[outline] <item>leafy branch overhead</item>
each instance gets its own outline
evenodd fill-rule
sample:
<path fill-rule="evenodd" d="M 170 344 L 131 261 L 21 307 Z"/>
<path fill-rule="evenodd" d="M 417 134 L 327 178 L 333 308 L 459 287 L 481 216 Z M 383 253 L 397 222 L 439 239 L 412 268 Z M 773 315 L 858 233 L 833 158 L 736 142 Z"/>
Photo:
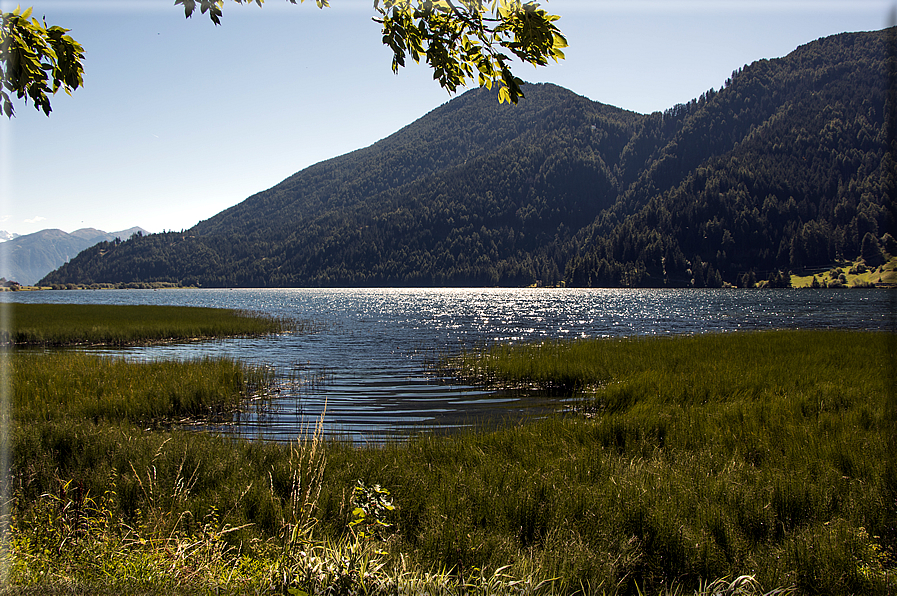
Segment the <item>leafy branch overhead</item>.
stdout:
<path fill-rule="evenodd" d="M 555 24 L 559 17 L 549 14 L 533 1 L 505 0 L 373 0 L 374 21 L 382 26 L 383 41 L 393 52 L 392 69 L 396 73 L 408 57 L 419 63 L 423 59 L 433 69 L 433 78 L 451 93 L 473 80 L 491 89 L 497 83 L 499 102 L 516 103 L 523 95 L 520 79 L 514 76 L 509 65 L 513 57 L 538 67 L 564 58 L 565 39 Z M 51 108 L 49 96 L 62 89 L 68 94 L 82 85 L 84 48 L 66 33 L 70 30 L 31 18 L 32 8 L 22 11 L 18 6 L 13 12 L 3 12 L 0 30 L 0 101 L 3 113 L 10 118 L 14 115 L 12 95 L 49 115 Z M 182 5 L 188 18 L 198 9 L 219 25 L 225 0 L 175 0 L 175 5 Z M 263 4 L 264 0 L 234 0 L 240 4 Z M 314 0 L 319 8 L 329 7 L 329 0 Z M 287 0 L 294 5 L 298 0 Z"/>
<path fill-rule="evenodd" d="M 12 13 L 3 12 L 0 27 L 0 76 L 2 80 L 0 87 L 0 98 L 3 113 L 8 117 L 13 117 L 14 111 L 11 94 L 27 103 L 30 98 L 36 108 L 49 115 L 51 108 L 48 95 L 55 94 L 60 88 L 68 94 L 82 85 L 84 48 L 67 34 L 69 30 L 56 26 L 47 26 L 46 20 L 39 21 L 31 17 L 32 9 L 21 10 L 18 6 Z"/>
<path fill-rule="evenodd" d="M 433 78 L 451 93 L 471 80 L 491 89 L 497 83 L 500 102 L 515 103 L 524 96 L 521 87 L 522 81 L 513 75 L 510 66 L 512 57 L 539 67 L 564 58 L 563 50 L 568 44 L 555 23 L 560 17 L 549 14 L 536 3 L 514 0 L 374 0 L 373 5 L 377 15 L 373 20 L 382 26 L 383 41 L 393 52 L 392 68 L 394 72 L 405 65 L 406 56 L 418 63 L 423 59 L 433 69 Z M 214 23 L 220 24 L 224 0 L 175 0 L 175 4 L 184 6 L 186 16 L 190 17 L 198 7 L 202 14 L 208 14 Z M 262 5 L 264 0 L 234 0 L 239 3 Z M 315 0 L 319 9 L 329 6 L 329 0 Z M 298 0 L 287 0 L 295 5 Z"/>
<path fill-rule="evenodd" d="M 469 79 L 489 88 L 499 83 L 499 101 L 515 103 L 523 96 L 520 86 L 522 81 L 513 75 L 509 66 L 509 56 L 500 50 L 505 49 L 522 61 L 538 66 L 547 65 L 549 59 L 558 60 L 565 57 L 561 49 L 567 46 L 566 41 L 554 23 L 559 17 L 547 13 L 534 2 L 523 3 L 518 0 L 459 0 L 457 5 L 450 0 L 426 0 L 415 2 L 407 0 L 374 0 L 374 6 L 380 16 L 374 19 L 382 25 L 383 41 L 394 53 L 392 68 L 395 73 L 403 65 L 407 54 L 418 64 L 423 56 L 433 71 L 433 78 L 452 93 Z"/>

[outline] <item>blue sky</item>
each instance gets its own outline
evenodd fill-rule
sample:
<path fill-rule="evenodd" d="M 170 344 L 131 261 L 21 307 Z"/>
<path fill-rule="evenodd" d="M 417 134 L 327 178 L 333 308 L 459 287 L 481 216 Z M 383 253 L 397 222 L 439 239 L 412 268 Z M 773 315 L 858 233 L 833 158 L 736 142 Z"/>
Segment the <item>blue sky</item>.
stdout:
<path fill-rule="evenodd" d="M 263 8 L 226 3 L 221 27 L 198 15 L 187 21 L 172 0 L 33 0 L 34 14 L 67 28 L 86 47 L 85 85 L 71 96 L 56 95 L 49 119 L 29 105 L 17 104 L 17 117 L 0 122 L 0 229 L 25 234 L 52 227 L 69 232 L 88 226 L 112 232 L 138 225 L 152 232 L 187 228 L 310 165 L 374 143 L 451 99 L 425 67 L 412 65 L 395 76 L 390 69 L 391 52 L 380 43 L 379 27 L 372 21 L 372 0 L 331 0 L 331 8 L 319 10 L 311 0 L 295 7 L 284 0 L 267 0 Z M 514 73 L 528 81 L 557 83 L 593 100 L 642 113 L 663 110 L 721 86 L 734 70 L 757 59 L 781 57 L 804 43 L 839 32 L 883 29 L 892 22 L 896 0 L 552 0 L 542 5 L 562 18 L 558 23 L 570 43 L 566 60 L 546 68 L 518 65 Z M 3 10 L 12 10 L 17 3 L 0 0 Z"/>

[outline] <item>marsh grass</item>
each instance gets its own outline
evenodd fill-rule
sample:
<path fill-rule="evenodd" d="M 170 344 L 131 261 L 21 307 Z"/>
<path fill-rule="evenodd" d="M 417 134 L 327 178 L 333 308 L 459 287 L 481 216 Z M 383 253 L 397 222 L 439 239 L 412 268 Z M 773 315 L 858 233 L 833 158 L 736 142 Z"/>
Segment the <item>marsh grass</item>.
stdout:
<path fill-rule="evenodd" d="M 287 445 L 234 444 L 212 437 L 191 433 L 145 433 L 134 427 L 105 425 L 95 428 L 57 428 L 35 443 L 22 436 L 34 431 L 33 427 L 19 428 L 21 443 L 46 447 L 45 455 L 63 453 L 53 474 L 34 462 L 33 454 L 19 452 L 18 501 L 8 550 L 0 554 L 7 571 L 5 594 L 332 594 L 502 594 L 548 593 L 531 578 L 513 578 L 500 569 L 493 572 L 476 571 L 462 577 L 450 570 L 428 571 L 401 558 L 392 562 L 387 551 L 391 542 L 350 530 L 334 534 L 316 534 L 317 518 L 328 515 L 324 509 L 333 505 L 331 498 L 321 499 L 320 491 L 330 485 L 323 477 L 326 450 L 319 431 L 311 439 Z M 359 504 L 343 494 L 339 512 L 330 512 L 331 517 L 352 519 L 351 508 Z M 59 440 L 74 435 L 82 440 L 61 450 Z M 59 475 L 74 472 L 78 480 L 62 480 Z M 89 453 L 108 456 L 84 463 Z M 99 497 L 91 488 L 104 487 Z M 87 468 L 94 477 L 82 474 Z"/>
<path fill-rule="evenodd" d="M 7 303 L 0 306 L 7 310 L 8 316 L 3 319 L 10 327 L 0 329 L 0 340 L 18 346 L 126 345 L 239 336 L 250 336 L 292 331 L 300 324 L 259 314 L 229 309 L 143 305 L 22 304 Z"/>
<path fill-rule="evenodd" d="M 273 372 L 265 367 L 249 366 L 228 358 L 210 358 L 182 361 L 134 361 L 80 352 L 40 352 L 26 351 L 2 355 L 2 363 L 9 371 L 12 389 L 12 403 L 16 419 L 24 422 L 82 419 L 143 423 L 202 417 L 234 411 L 251 396 L 261 393 L 273 383 Z"/>
<path fill-rule="evenodd" d="M 450 364 L 470 376 L 497 385 L 553 387 L 564 398 L 581 391 L 589 401 L 579 412 L 485 432 L 420 437 L 375 448 L 303 440 L 290 445 L 255 443 L 163 428 L 151 431 L 127 418 L 23 415 L 16 409 L 13 431 L 14 540 L 8 558 L 15 590 L 48 589 L 141 593 L 594 594 L 762 594 L 766 588 L 793 587 L 800 594 L 894 594 L 897 535 L 897 474 L 891 442 L 896 433 L 893 394 L 894 335 L 878 333 L 772 332 L 676 338 L 551 343 L 491 348 Z M 359 543 L 351 532 L 353 487 L 360 480 L 389 489 L 396 508 L 387 520 L 393 530 L 383 541 Z M 82 538 L 86 553 L 110 553 L 103 569 L 74 555 Z M 80 531 L 77 511 L 87 509 L 95 530 Z M 40 532 L 61 527 L 58 540 Z M 118 522 L 113 530 L 102 524 L 107 517 Z"/>
<path fill-rule="evenodd" d="M 547 577 L 557 577 L 571 589 L 583 584 L 632 593 L 639 586 L 697 585 L 698 580 L 752 573 L 766 586 L 796 586 L 805 593 L 891 593 L 894 589 L 894 549 L 897 542 L 897 471 L 890 442 L 894 436 L 894 335 L 881 333 L 785 332 L 560 342 L 492 347 L 449 364 L 470 378 L 497 386 L 553 387 L 564 398 L 581 392 L 586 398 L 579 415 L 546 420 L 486 434 L 473 434 L 447 439 L 427 438 L 380 450 L 379 464 L 355 473 L 391 487 L 400 505 L 400 528 L 421 558 L 464 569 L 531 559 Z"/>

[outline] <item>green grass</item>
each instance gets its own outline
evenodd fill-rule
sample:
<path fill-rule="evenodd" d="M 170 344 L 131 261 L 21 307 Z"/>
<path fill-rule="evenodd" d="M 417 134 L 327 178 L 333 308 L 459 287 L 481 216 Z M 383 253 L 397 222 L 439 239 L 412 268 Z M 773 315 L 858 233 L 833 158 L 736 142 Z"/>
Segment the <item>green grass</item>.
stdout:
<path fill-rule="evenodd" d="M 140 423 L 163 420 L 168 421 L 234 411 L 252 395 L 263 394 L 273 381 L 272 371 L 259 367 L 250 367 L 228 358 L 212 358 L 184 361 L 139 362 L 76 352 L 16 352 L 3 356 L 2 364 L 11 376 L 13 410 L 18 421 L 31 423 L 37 422 L 86 419 Z"/>
<path fill-rule="evenodd" d="M 776 332 L 673 338 L 577 341 L 494 347 L 452 363 L 469 377 L 499 385 L 553 386 L 566 395 L 580 389 L 588 399 L 579 406 L 584 415 L 550 420 L 483 435 L 424 440 L 382 451 L 382 472 L 373 479 L 394 489 L 405 522 L 399 525 L 424 559 L 465 567 L 532 558 L 547 575 L 563 577 L 568 585 L 653 586 L 752 572 L 767 586 L 795 585 L 809 593 L 886 593 L 894 588 L 893 554 L 897 539 L 897 471 L 889 442 L 894 435 L 894 336 L 889 334 L 837 332 Z"/>
<path fill-rule="evenodd" d="M 897 421 L 893 392 L 894 334 L 820 331 L 711 335 L 675 338 L 578 341 L 495 347 L 449 363 L 469 378 L 498 385 L 550 387 L 561 396 L 580 395 L 579 412 L 486 432 L 424 437 L 372 449 L 312 441 L 283 445 L 247 442 L 182 431 L 147 431 L 143 417 L 35 416 L 17 406 L 13 428 L 15 513 L 10 572 L 19 589 L 71 587 L 94 592 L 203 593 L 283 593 L 290 588 L 348 593 L 508 593 L 611 594 L 711 593 L 704 581 L 748 574 L 766 588 L 793 586 L 800 594 L 894 594 L 897 538 L 897 472 L 892 447 Z M 358 479 L 390 489 L 397 509 L 387 515 L 391 534 L 384 543 L 360 543 L 347 527 L 353 513 L 352 488 Z"/>
<path fill-rule="evenodd" d="M 818 284 L 827 286 L 839 282 L 840 276 L 845 275 L 840 287 L 871 287 L 877 284 L 887 287 L 897 287 L 897 257 L 892 257 L 887 262 L 875 267 L 867 267 L 862 260 L 843 262 L 833 266 L 827 271 L 815 274 L 791 274 L 791 285 L 795 288 L 810 288 L 815 277 Z"/>
<path fill-rule="evenodd" d="M 227 309 L 192 307 L 128 305 L 28 304 L 7 303 L 2 305 L 7 315 L 0 330 L 0 340 L 19 346 L 126 345 L 175 341 L 196 340 L 223 337 L 259 335 L 289 331 L 296 328 L 297 324 L 259 314 Z"/>

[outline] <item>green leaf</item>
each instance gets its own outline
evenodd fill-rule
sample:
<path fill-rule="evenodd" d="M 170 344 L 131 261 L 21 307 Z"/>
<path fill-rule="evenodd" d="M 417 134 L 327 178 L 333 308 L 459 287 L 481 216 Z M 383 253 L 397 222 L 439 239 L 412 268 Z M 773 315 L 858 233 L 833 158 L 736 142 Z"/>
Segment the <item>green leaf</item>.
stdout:
<path fill-rule="evenodd" d="M 36 19 L 29 20 L 31 8 L 21 14 L 19 7 L 14 13 L 1 13 L 0 43 L 4 48 L 4 61 L 0 70 L 3 75 L 4 87 L 26 102 L 33 101 L 35 108 L 49 115 L 51 107 L 47 93 L 55 93 L 61 88 L 68 94 L 82 84 L 84 50 L 77 42 L 65 34 L 68 30 L 58 26 L 48 27 Z M 10 119 L 15 112 L 7 101 L 9 96 L 4 96 L 4 112 Z M 10 68 L 10 64 L 15 64 L 17 68 Z"/>
<path fill-rule="evenodd" d="M 499 90 L 499 103 L 506 103 L 504 102 L 511 103 L 511 98 L 509 90 L 507 86 L 501 86 Z"/>

